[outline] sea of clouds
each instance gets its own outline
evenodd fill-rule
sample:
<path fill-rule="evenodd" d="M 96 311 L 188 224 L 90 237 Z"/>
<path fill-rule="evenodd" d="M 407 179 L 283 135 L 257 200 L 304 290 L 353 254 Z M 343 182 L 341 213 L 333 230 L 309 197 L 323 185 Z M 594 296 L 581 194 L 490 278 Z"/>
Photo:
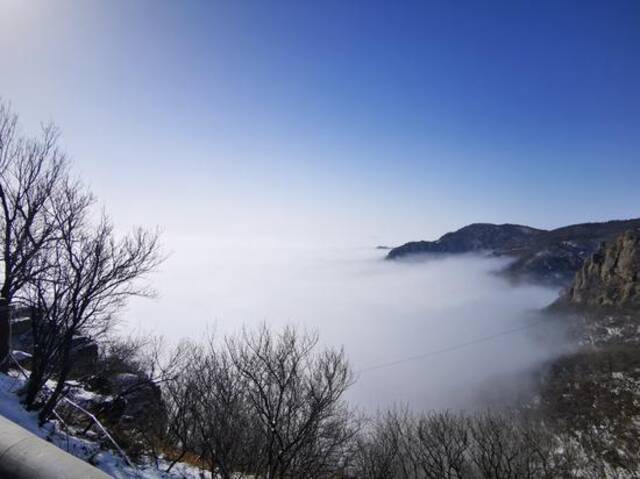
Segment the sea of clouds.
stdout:
<path fill-rule="evenodd" d="M 407 404 L 420 409 L 482 407 L 507 401 L 515 395 L 530 393 L 530 372 L 565 348 L 562 329 L 549 331 L 548 322 L 541 322 L 537 311 L 557 298 L 558 290 L 534 285 L 513 285 L 495 273 L 509 260 L 477 256 L 454 256 L 397 262 L 384 260 L 385 251 L 371 247 L 351 248 L 260 247 L 211 244 L 173 254 L 153 280 L 160 294 L 158 299 L 150 301 L 135 300 L 125 314 L 127 328 L 140 331 L 155 331 L 174 341 L 182 337 L 200 338 L 209 331 L 221 336 L 265 323 L 276 329 L 288 325 L 319 332 L 322 345 L 344 348 L 357 375 L 357 381 L 349 393 L 349 399 L 360 407 L 370 410 L 396 404 Z M 544 335 L 539 334 L 538 322 L 547 324 Z"/>

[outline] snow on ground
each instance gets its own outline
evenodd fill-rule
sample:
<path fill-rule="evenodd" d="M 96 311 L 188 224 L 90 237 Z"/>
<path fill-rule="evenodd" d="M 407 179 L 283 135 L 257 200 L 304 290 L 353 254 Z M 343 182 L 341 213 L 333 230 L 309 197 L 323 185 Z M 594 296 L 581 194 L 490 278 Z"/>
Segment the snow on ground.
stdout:
<path fill-rule="evenodd" d="M 176 464 L 169 475 L 152 465 L 139 466 L 135 469 L 131 468 L 122 457 L 113 451 L 102 449 L 98 443 L 69 435 L 60 430 L 56 421 L 51 421 L 42 427 L 38 425 L 37 413 L 26 411 L 21 405 L 17 396 L 17 392 L 24 384 L 25 380 L 19 377 L 0 373 L 0 414 L 38 436 L 52 443 L 58 447 L 94 465 L 108 474 L 116 478 L 167 479 L 183 478 L 188 479 L 198 479 L 210 476 L 204 475 L 195 467 L 185 464 Z M 165 461 L 160 461 L 160 469 L 166 466 Z"/>

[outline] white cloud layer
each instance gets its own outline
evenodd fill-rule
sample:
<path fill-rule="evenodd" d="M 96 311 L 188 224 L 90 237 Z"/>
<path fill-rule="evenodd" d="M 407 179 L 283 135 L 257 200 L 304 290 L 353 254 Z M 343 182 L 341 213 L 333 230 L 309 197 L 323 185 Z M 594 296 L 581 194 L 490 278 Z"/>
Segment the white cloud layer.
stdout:
<path fill-rule="evenodd" d="M 504 260 L 475 257 L 452 257 L 422 262 L 403 263 L 383 261 L 384 252 L 368 248 L 321 249 L 241 247 L 228 245 L 182 248 L 166 264 L 163 272 L 156 279 L 162 297 L 154 302 L 136 301 L 126 315 L 129 327 L 160 332 L 170 338 L 199 337 L 207 330 L 222 334 L 237 332 L 244 326 L 254 326 L 263 321 L 275 328 L 288 324 L 319 331 L 323 345 L 344 346 L 356 371 L 369 367 L 453 346 L 525 326 L 535 317 L 534 311 L 550 303 L 558 291 L 535 286 L 514 286 L 492 273 L 504 264 Z M 397 403 L 409 403 L 418 408 L 455 408 L 485 405 L 496 399 L 503 400 L 526 385 L 524 372 L 562 349 L 561 328 L 553 334 L 558 341 L 541 341 L 533 334 L 540 329 L 535 326 L 529 329 L 504 335 L 452 351 L 360 374 L 349 398 L 360 406 L 371 409 Z"/>

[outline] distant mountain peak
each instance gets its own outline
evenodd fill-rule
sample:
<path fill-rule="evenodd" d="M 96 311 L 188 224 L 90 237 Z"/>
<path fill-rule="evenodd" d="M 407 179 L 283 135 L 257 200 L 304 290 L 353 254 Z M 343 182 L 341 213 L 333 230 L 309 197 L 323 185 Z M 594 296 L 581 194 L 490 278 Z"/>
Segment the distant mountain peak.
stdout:
<path fill-rule="evenodd" d="M 456 254 L 485 251 L 500 256 L 510 256 L 516 259 L 505 271 L 511 276 L 520 279 L 526 278 L 539 282 L 567 285 L 588 257 L 595 252 L 603 241 L 611 240 L 627 230 L 640 228 L 640 218 L 630 220 L 617 220 L 598 223 L 583 223 L 550 230 L 545 230 L 517 224 L 474 223 L 444 235 L 435 241 L 414 241 L 390 250 L 386 259 L 394 260 L 418 254 Z"/>

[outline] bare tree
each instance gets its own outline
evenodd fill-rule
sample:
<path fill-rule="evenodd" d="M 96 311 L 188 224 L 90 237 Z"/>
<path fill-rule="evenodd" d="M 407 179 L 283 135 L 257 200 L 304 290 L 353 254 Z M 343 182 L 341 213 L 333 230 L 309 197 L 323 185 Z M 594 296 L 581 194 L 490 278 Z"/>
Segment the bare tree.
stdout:
<path fill-rule="evenodd" d="M 546 478 L 573 477 L 577 466 L 584 471 L 590 471 L 590 466 L 570 439 L 552 430 L 538 418 L 522 411 L 487 412 L 470 416 L 446 412 L 433 412 L 415 415 L 406 409 L 395 408 L 379 415 L 360 437 L 358 450 L 354 461 L 353 476 L 360 478 L 405 478 L 409 479 L 436 478 L 460 479 L 465 478 L 503 479 L 516 478 Z"/>
<path fill-rule="evenodd" d="M 141 336 L 110 340 L 102 359 L 98 362 L 96 376 L 102 378 L 99 382 L 106 383 L 111 399 L 102 404 L 96 415 L 104 416 L 119 443 L 129 445 L 127 452 L 135 457 L 143 455 L 155 459 L 157 466 L 159 458 L 166 449 L 166 433 L 169 423 L 168 402 L 162 399 L 165 385 L 178 380 L 181 376 L 189 358 L 189 351 L 181 346 L 169 349 L 162 337 L 150 335 Z"/>
<path fill-rule="evenodd" d="M 67 178 L 60 178 L 55 192 L 51 196 L 47 219 L 54 232 L 51 238 L 32 259 L 35 271 L 24 285 L 19 295 L 18 301 L 30 308 L 33 349 L 30 377 L 25 387 L 23 400 L 28 408 L 33 408 L 39 393 L 58 366 L 63 352 L 65 329 L 69 315 L 68 300 L 72 293 L 69 282 L 61 279 L 69 272 L 63 271 L 68 254 L 64 238 L 69 237 L 87 225 L 90 208 L 94 201 L 93 197 L 77 182 L 73 182 Z"/>
<path fill-rule="evenodd" d="M 166 470 L 168 472 L 189 453 L 197 454 L 201 441 L 198 437 L 198 432 L 202 430 L 198 422 L 200 415 L 199 407 L 202 403 L 198 397 L 199 386 L 198 381 L 200 377 L 197 372 L 202 360 L 203 348 L 193 342 L 185 341 L 177 347 L 186 353 L 179 356 L 184 359 L 178 366 L 181 372 L 162 385 L 162 395 L 166 419 L 166 428 L 164 432 L 164 439 L 170 462 Z"/>
<path fill-rule="evenodd" d="M 114 321 L 114 316 L 131 296 L 150 296 L 153 292 L 143 280 L 146 274 L 156 268 L 162 260 L 158 245 L 158 234 L 139 229 L 120 239 L 116 239 L 111 222 L 104 215 L 97 225 L 92 225 L 87 218 L 64 215 L 56 217 L 59 239 L 47 249 L 46 268 L 29 283 L 29 297 L 35 307 L 46 321 L 46 330 L 56 338 L 55 354 L 44 375 L 49 376 L 55 374 L 57 384 L 40 410 L 40 421 L 46 420 L 61 397 L 72 366 L 71 357 L 74 337 L 81 334 L 95 337 L 106 332 Z M 34 356 L 40 353 L 34 347 Z"/>
<path fill-rule="evenodd" d="M 348 416 L 342 396 L 354 379 L 343 351 L 326 350 L 319 353 L 313 353 L 318 341 L 317 335 L 299 334 L 291 328 L 285 328 L 281 334 L 273 334 L 265 325 L 253 334 L 245 332 L 241 338 L 228 339 L 227 344 L 231 360 L 244 381 L 248 399 L 257 418 L 262 436 L 259 469 L 267 478 L 300 477 L 311 465 L 305 462 L 311 458 L 309 452 L 313 450 L 315 458 L 328 457 L 349 438 L 349 433 L 343 436 L 334 434 L 335 429 L 345 425 L 339 420 Z M 323 470 L 320 476 L 335 474 L 339 471 Z M 328 469 L 341 466 L 333 463 L 324 465 Z"/>
<path fill-rule="evenodd" d="M 468 456 L 470 444 L 469 423 L 467 418 L 462 415 L 456 415 L 446 411 L 437 413 L 433 412 L 421 415 L 410 429 L 408 449 L 415 452 L 415 461 L 426 478 L 433 479 L 456 479 L 469 477 L 471 469 Z"/>
<path fill-rule="evenodd" d="M 575 461 L 574 451 L 567 445 L 562 448 L 558 438 L 539 418 L 518 410 L 499 413 L 487 412 L 473 417 L 471 421 L 470 434 L 472 439 L 471 458 L 481 477 L 489 479 L 530 478 L 544 478 L 571 477 Z"/>
<path fill-rule="evenodd" d="M 252 414 L 251 405 L 248 399 L 244 377 L 236 370 L 227 350 L 223 348 L 218 349 L 211 336 L 205 346 L 194 349 L 195 355 L 190 376 L 191 382 L 190 387 L 195 399 L 197 450 L 200 456 L 208 465 L 212 476 L 219 476 L 225 479 L 238 476 L 255 469 L 256 451 L 261 448 L 256 442 L 262 440 L 256 433 L 256 417 Z"/>
<path fill-rule="evenodd" d="M 56 236 L 56 227 L 51 217 L 52 203 L 60 183 L 67 178 L 67 164 L 64 154 L 57 148 L 58 130 L 52 125 L 44 127 L 39 138 L 31 139 L 20 136 L 17 117 L 6 103 L 0 103 L 0 243 L 2 250 L 0 257 L 3 269 L 0 290 L 0 361 L 5 361 L 10 349 L 10 321 L 12 302 L 16 294 L 35 276 L 41 273 L 41 267 L 47 264 L 37 261 L 37 256 Z"/>
<path fill-rule="evenodd" d="M 342 352 L 327 350 L 316 353 L 317 335 L 298 335 L 291 327 L 276 335 L 264 326 L 254 333 L 245 333 L 217 343 L 211 336 L 203 346 L 188 342 L 189 355 L 181 374 L 164 386 L 164 398 L 168 417 L 167 438 L 176 452 L 174 462 L 191 453 L 204 461 L 211 474 L 224 478 L 249 476 L 274 478 L 305 477 L 335 477 L 345 471 L 352 454 L 359 422 L 340 397 L 351 383 L 351 373 Z"/>
<path fill-rule="evenodd" d="M 357 446 L 352 466 L 353 474 L 358 478 L 384 479 L 389 478 L 412 477 L 404 467 L 407 459 L 404 455 L 402 449 L 402 430 L 397 411 L 391 410 L 379 414 L 375 419 L 371 420 L 367 426 L 358 437 Z"/>

